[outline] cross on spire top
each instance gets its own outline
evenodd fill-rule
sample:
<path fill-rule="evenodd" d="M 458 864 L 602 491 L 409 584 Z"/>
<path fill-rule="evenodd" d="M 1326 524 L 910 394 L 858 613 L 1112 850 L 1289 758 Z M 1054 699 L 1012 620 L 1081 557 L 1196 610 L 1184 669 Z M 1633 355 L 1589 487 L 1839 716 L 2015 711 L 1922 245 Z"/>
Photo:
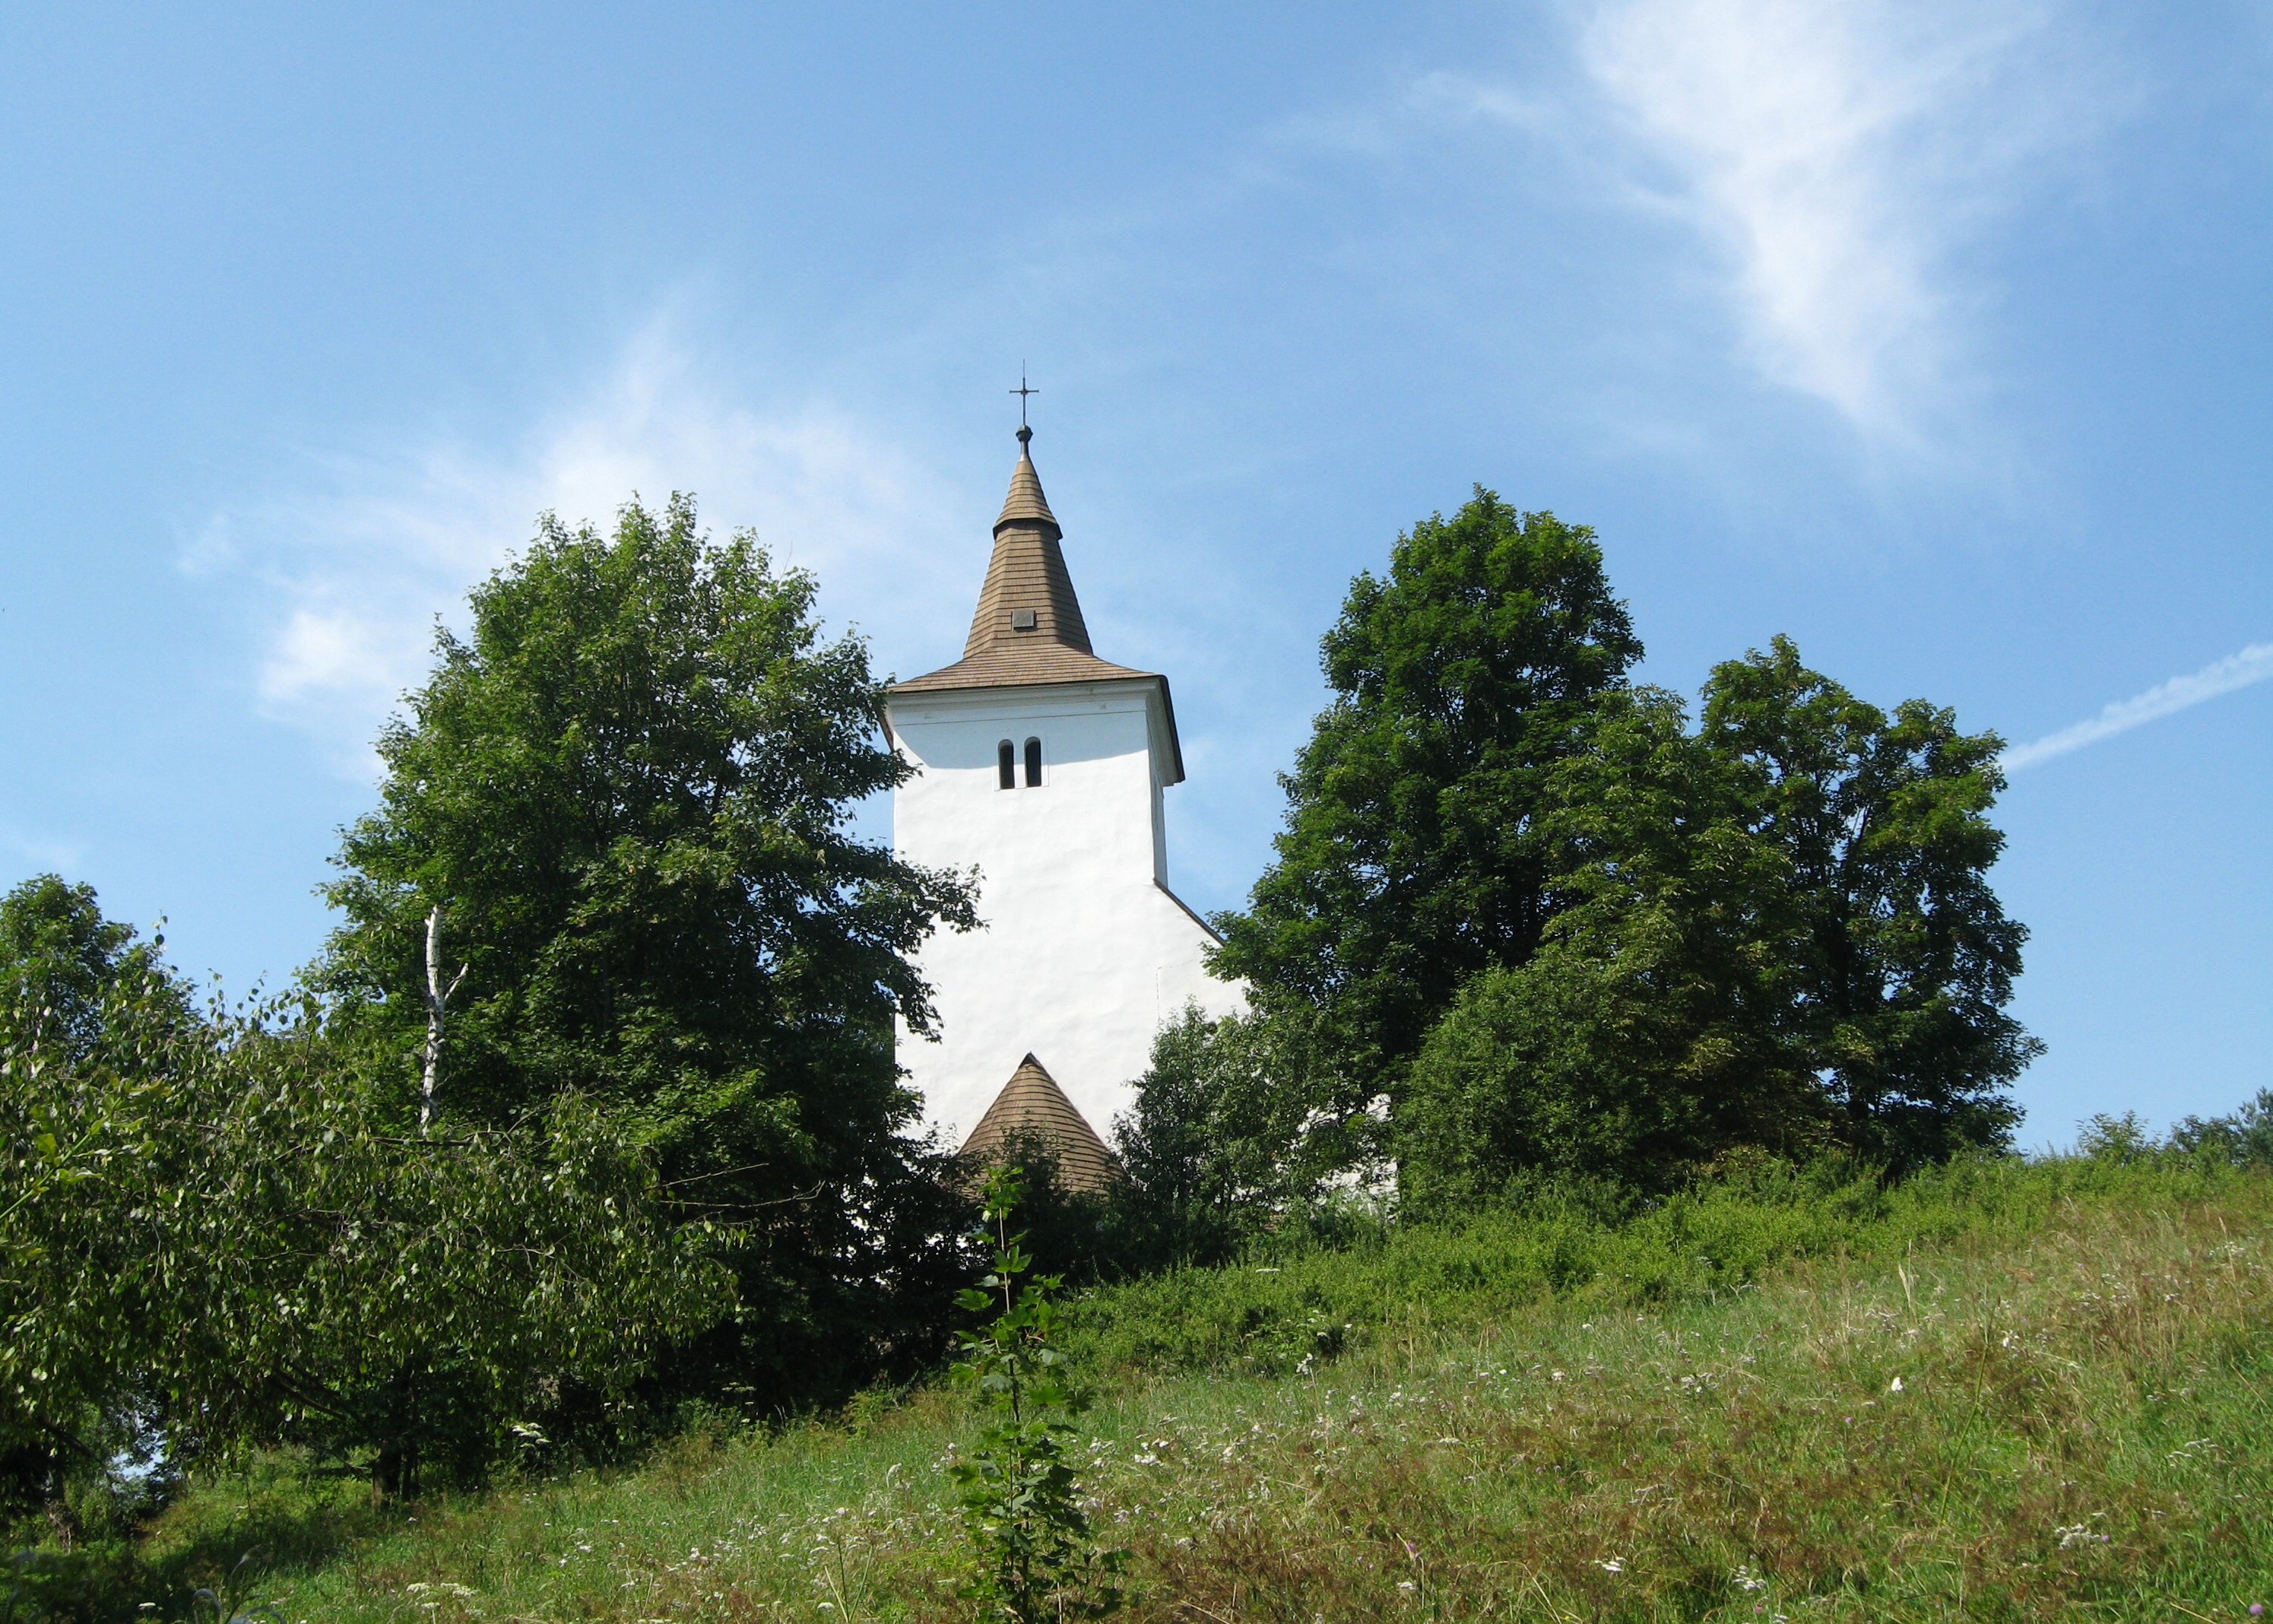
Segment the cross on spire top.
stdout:
<path fill-rule="evenodd" d="M 1023 445 L 1031 439 L 1031 431 L 1027 423 L 1027 397 L 1041 391 L 1028 386 L 1024 366 L 1022 362 L 1021 382 L 1018 387 L 1005 392 L 1019 395 L 1021 403 L 1021 423 L 1016 436 Z"/>

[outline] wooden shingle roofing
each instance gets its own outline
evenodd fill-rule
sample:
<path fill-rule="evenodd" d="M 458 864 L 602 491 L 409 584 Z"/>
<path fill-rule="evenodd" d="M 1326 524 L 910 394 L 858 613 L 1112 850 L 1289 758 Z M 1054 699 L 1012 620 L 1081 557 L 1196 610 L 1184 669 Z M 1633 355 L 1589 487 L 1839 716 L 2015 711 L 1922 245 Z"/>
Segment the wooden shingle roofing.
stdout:
<path fill-rule="evenodd" d="M 1107 1188 L 1118 1176 L 1118 1162 L 1087 1121 L 1032 1053 L 1028 1053 L 964 1142 L 964 1153 L 987 1162 L 995 1159 L 1016 1138 L 1031 1138 L 1046 1144 L 1056 1159 L 1059 1183 L 1074 1191 L 1093 1192 Z"/>
<path fill-rule="evenodd" d="M 1159 679 L 1157 674 L 1114 665 L 1095 656 L 1061 546 L 1062 533 L 1046 502 L 1026 443 L 1031 432 L 1021 429 L 1021 451 L 1003 507 L 994 528 L 994 548 L 962 660 L 947 667 L 893 685 L 895 694 L 1113 680 Z"/>

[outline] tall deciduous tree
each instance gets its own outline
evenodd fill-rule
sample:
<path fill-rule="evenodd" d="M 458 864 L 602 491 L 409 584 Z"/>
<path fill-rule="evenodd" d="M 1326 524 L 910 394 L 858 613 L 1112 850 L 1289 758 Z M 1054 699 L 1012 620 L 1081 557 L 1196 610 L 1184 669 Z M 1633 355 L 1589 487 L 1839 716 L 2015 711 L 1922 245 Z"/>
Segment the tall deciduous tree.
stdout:
<path fill-rule="evenodd" d="M 2026 932 L 2005 915 L 1987 877 L 2003 841 L 1987 816 L 1999 786 L 1997 738 L 1960 733 L 1950 712 L 1912 700 L 1889 716 L 1802 665 L 1795 645 L 1780 637 L 1770 650 L 1714 668 L 1696 733 L 1675 696 L 1647 688 L 1609 700 L 1587 744 L 1556 772 L 1543 823 L 1553 846 L 1558 909 L 1540 952 L 1527 965 L 1476 977 L 1429 1036 L 1414 1067 L 1399 1128 L 1407 1191 L 1422 1207 L 1455 1206 L 1530 1169 L 1659 1183 L 1740 1144 L 1789 1154 L 1836 1146 L 1897 1169 L 2008 1139 L 2015 1114 L 2005 1090 L 2039 1048 L 2006 1012 Z"/>
<path fill-rule="evenodd" d="M 855 1372 L 896 1336 L 889 1306 L 915 1279 L 943 1292 L 928 1178 L 908 1134 L 917 1109 L 893 1063 L 893 1017 L 926 1031 L 931 1005 L 908 955 L 935 928 L 974 923 L 966 881 L 907 865 L 852 827 L 854 805 L 899 783 L 908 769 L 881 739 L 881 688 L 857 637 L 819 638 L 810 575 L 776 570 L 748 535 L 716 546 L 700 530 L 692 500 L 676 495 L 662 511 L 626 506 L 611 537 L 545 520 L 529 551 L 474 590 L 470 635 L 439 636 L 436 670 L 378 744 L 386 769 L 379 808 L 348 830 L 328 898 L 346 914 L 320 972 L 407 1102 L 415 1095 L 428 1027 L 426 920 L 440 906 L 451 967 L 467 966 L 440 1041 L 437 1105 L 443 1121 L 506 1123 L 560 1094 L 585 1095 L 653 1145 L 685 1209 L 734 1224 L 746 1318 L 722 1358 L 776 1362 L 768 1392 L 784 1397 Z"/>
<path fill-rule="evenodd" d="M 1691 733 L 1680 699 L 1658 688 L 1609 695 L 1589 738 L 1555 773 L 1543 823 L 1552 853 L 1557 911 L 1534 959 L 1487 972 L 1467 985 L 1418 1056 L 1397 1124 L 1404 1193 L 1416 1211 L 1447 1210 L 1495 1191 L 1518 1172 L 1580 1175 L 1642 1187 L 1662 1184 L 1738 1144 L 1798 1153 L 1825 1142 L 1822 1100 L 1789 1027 L 1801 959 L 1786 855 L 1757 829 L 1752 776 Z"/>
<path fill-rule="evenodd" d="M 1754 830 L 1788 864 L 1797 965 L 1789 1021 L 1855 1147 L 1900 1167 L 2008 1139 L 2018 1115 L 2004 1091 L 2043 1048 L 2007 1012 L 2027 929 L 2006 916 L 1987 876 L 2005 843 L 1988 815 L 2004 783 L 1998 736 L 1960 733 L 1951 710 L 1911 699 L 1887 714 L 1804 665 L 1791 640 L 1779 636 L 1769 650 L 1717 665 L 1705 690 L 1701 737 L 1706 747 L 1740 764 L 1750 781 Z"/>
<path fill-rule="evenodd" d="M 1254 889 L 1249 911 L 1217 921 L 1227 939 L 1218 966 L 1256 984 L 1265 1003 L 1287 997 L 1316 1009 L 1358 1073 L 1395 1075 L 1465 980 L 1489 966 L 1522 963 L 1536 948 L 1551 911 L 1549 855 L 1538 821 L 1549 776 L 1584 736 L 1596 702 L 1642 653 L 1624 605 L 1611 595 L 1593 531 L 1543 514 L 1519 514 L 1482 487 L 1452 518 L 1431 517 L 1397 540 L 1387 576 L 1358 575 L 1323 647 L 1324 670 L 1335 695 L 1284 783 L 1290 806 L 1274 862 Z"/>

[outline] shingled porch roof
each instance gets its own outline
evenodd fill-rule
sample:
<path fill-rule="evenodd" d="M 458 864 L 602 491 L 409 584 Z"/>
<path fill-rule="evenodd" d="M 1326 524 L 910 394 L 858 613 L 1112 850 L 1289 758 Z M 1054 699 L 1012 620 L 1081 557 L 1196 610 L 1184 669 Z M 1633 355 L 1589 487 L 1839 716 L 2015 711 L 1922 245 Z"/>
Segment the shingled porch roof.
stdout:
<path fill-rule="evenodd" d="M 1028 1136 L 1046 1145 L 1056 1159 L 1059 1182 L 1071 1191 L 1093 1192 L 1107 1188 L 1118 1176 L 1118 1162 L 1088 1122 L 1031 1051 L 1024 1059 L 964 1143 L 964 1153 L 988 1162 L 999 1157 L 1011 1140 Z"/>

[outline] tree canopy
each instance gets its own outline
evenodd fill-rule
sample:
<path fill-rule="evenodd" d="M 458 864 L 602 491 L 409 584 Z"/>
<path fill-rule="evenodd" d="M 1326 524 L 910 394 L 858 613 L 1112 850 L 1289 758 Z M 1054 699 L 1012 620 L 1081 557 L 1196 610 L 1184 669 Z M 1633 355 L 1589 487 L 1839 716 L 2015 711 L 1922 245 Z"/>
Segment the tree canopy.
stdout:
<path fill-rule="evenodd" d="M 1585 744 L 1556 771 L 1542 823 L 1554 851 L 1556 914 L 1534 959 L 1472 981 L 1428 1040 L 1414 1071 L 1400 1140 L 1408 1189 L 1425 1207 L 1474 1198 L 1520 1170 L 1565 1171 L 1659 1184 L 1738 1146 L 1799 1155 L 1834 1147 L 1897 1169 L 2007 1140 L 2016 1114 L 2004 1091 L 2040 1047 L 2006 1012 L 2026 931 L 2005 916 L 1986 876 L 2003 844 L 1987 815 L 2000 784 L 1996 737 L 1959 733 L 1951 713 L 1914 700 L 1889 716 L 1801 664 L 1797 646 L 1779 637 L 1769 650 L 1714 667 L 1694 733 L 1677 696 L 1647 688 L 1607 697 Z"/>
<path fill-rule="evenodd" d="M 1987 876 L 2005 846 L 1988 814 L 2004 784 L 1999 736 L 1960 733 L 1952 711 L 1914 698 L 1887 714 L 1802 664 L 1795 643 L 1779 635 L 1769 650 L 1716 665 L 1704 692 L 1702 745 L 1740 763 L 1752 797 L 1751 827 L 1787 864 L 1792 917 L 1782 938 L 1796 946 L 1790 1013 L 1793 1033 L 1841 1118 L 1841 1133 L 1860 1150 L 1900 1167 L 1940 1157 L 1968 1146 L 2005 1142 L 2018 1115 L 2003 1092 L 2042 1049 L 2007 1012 L 2027 929 L 2006 915 Z"/>
<path fill-rule="evenodd" d="M 1283 783 L 1289 804 L 1275 860 L 1255 886 L 1246 912 L 1221 916 L 1220 972 L 1249 980 L 1265 1000 L 1293 999 L 1321 1012 L 1327 1030 L 1364 1071 L 1397 1072 L 1465 980 L 1492 966 L 1521 963 L 1535 950 L 1552 909 L 1548 851 L 1538 820 L 1552 771 L 1583 739 L 1598 695 L 1618 684 L 1642 651 L 1624 605 L 1611 595 L 1594 532 L 1543 513 L 1519 513 L 1481 486 L 1453 517 L 1432 516 L 1398 538 L 1385 578 L 1361 573 L 1322 646 L 1324 672 L 1335 695 Z"/>
<path fill-rule="evenodd" d="M 932 929 L 974 923 L 968 878 L 910 866 L 853 828 L 854 805 L 899 783 L 909 770 L 881 739 L 881 689 L 858 637 L 820 638 L 810 575 L 776 570 L 749 535 L 711 544 L 688 498 L 656 511 L 628 504 L 610 536 L 545 519 L 528 551 L 474 590 L 469 635 L 439 634 L 435 671 L 378 743 L 386 771 L 379 808 L 347 830 L 328 897 L 345 914 L 317 975 L 368 1049 L 374 1072 L 409 1109 L 427 1026 L 426 917 L 440 907 L 445 978 L 466 972 L 446 1012 L 439 1103 L 447 1121 L 506 1124 L 560 1096 L 586 1097 L 653 1148 L 681 1210 L 729 1225 L 746 1304 L 734 1361 L 760 1357 L 801 1381 L 814 1378 L 816 1335 L 846 1357 L 894 1334 L 882 1312 L 903 1277 L 932 1280 L 938 1260 L 916 1237 L 935 1227 L 935 1187 L 908 1135 L 918 1109 L 894 1065 L 894 1017 L 926 1032 L 929 994 L 908 957 Z"/>
<path fill-rule="evenodd" d="M 0 1005 L 0 1498 L 65 1503 L 70 1480 L 161 1428 L 171 1464 L 292 1437 L 334 1451 L 375 1450 L 379 1481 L 391 1490 L 415 1478 L 422 1449 L 446 1435 L 480 1461 L 501 1422 L 538 1406 L 549 1383 L 619 1390 L 668 1336 L 697 1332 L 729 1299 L 696 1235 L 662 1223 L 652 1164 L 593 1112 L 568 1106 L 510 1129 L 406 1136 L 341 1067 L 319 1009 L 304 998 L 195 1012 L 151 945 L 101 917 L 91 891 L 41 876 L 0 898 L 0 943 L 9 989 Z M 72 1019 L 56 1019 L 56 989 L 69 989 Z M 437 1417 L 445 1395 L 468 1417 Z"/>

